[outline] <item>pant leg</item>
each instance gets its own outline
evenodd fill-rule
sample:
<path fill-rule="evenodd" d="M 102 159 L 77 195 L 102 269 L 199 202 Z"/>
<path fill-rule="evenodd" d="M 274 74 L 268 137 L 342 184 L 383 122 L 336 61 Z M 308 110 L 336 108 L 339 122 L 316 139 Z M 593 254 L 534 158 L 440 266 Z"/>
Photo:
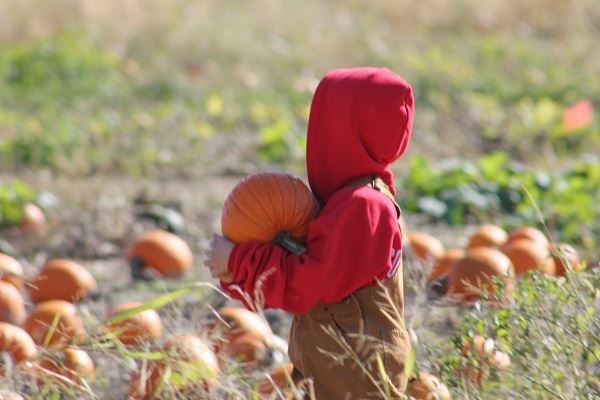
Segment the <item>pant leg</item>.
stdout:
<path fill-rule="evenodd" d="M 357 399 L 376 399 L 385 397 L 386 387 L 393 398 L 403 398 L 402 394 L 406 388 L 407 380 L 404 370 L 410 349 L 410 344 L 403 319 L 404 315 L 402 279 L 401 268 L 395 275 L 383 284 L 359 290 L 339 303 L 317 307 L 305 314 L 295 316 L 291 328 L 289 344 L 289 355 L 292 362 L 302 376 L 313 379 L 316 400 Z M 377 361 L 378 355 L 384 363 L 385 375 L 381 376 Z M 381 383 L 385 378 L 387 385 Z"/>

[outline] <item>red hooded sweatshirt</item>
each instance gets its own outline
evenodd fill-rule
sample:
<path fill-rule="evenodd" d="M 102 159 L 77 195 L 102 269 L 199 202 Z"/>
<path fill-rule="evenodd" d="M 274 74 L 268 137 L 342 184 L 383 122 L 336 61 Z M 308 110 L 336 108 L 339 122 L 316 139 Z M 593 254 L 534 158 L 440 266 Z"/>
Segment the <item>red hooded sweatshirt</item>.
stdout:
<path fill-rule="evenodd" d="M 279 308 L 291 313 L 304 313 L 316 305 L 338 302 L 356 290 L 374 284 L 376 280 L 384 280 L 394 272 L 399 262 L 402 240 L 394 204 L 384 194 L 367 186 L 346 186 L 356 179 L 375 175 L 381 177 L 395 195 L 394 178 L 388 166 L 403 154 L 409 142 L 412 128 L 414 105 L 412 90 L 408 83 L 387 69 L 358 68 L 333 70 L 322 79 L 314 95 L 309 118 L 306 156 L 308 180 L 311 188 L 323 207 L 319 215 L 308 225 L 307 250 L 303 255 L 295 255 L 274 244 L 243 243 L 235 246 L 229 258 L 228 268 L 233 280 L 232 284 L 220 283 L 233 298 L 242 299 L 234 284 L 254 300 L 260 291 L 264 308 Z"/>

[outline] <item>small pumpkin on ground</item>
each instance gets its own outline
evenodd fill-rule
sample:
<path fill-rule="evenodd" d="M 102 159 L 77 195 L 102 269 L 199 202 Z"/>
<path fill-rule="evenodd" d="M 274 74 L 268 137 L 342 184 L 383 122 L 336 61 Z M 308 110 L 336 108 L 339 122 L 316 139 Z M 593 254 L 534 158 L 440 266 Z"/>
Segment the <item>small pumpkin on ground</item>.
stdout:
<path fill-rule="evenodd" d="M 186 242 L 178 236 L 163 230 L 157 230 L 146 233 L 136 240 L 130 248 L 127 255 L 133 278 L 145 278 L 144 274 L 148 269 L 163 277 L 175 278 L 180 277 L 188 270 L 192 267 L 193 259 L 192 251 Z"/>
<path fill-rule="evenodd" d="M 536 228 L 528 226 L 523 227 L 515 228 L 509 234 L 506 244 L 519 239 L 528 239 L 538 243 L 542 246 L 548 248 L 549 244 L 549 240 L 543 232 Z"/>
<path fill-rule="evenodd" d="M 140 312 L 122 321 L 113 323 L 109 323 L 106 329 L 115 335 L 118 340 L 127 345 L 134 345 L 156 340 L 162 336 L 163 330 L 163 326 L 160 317 L 156 311 L 152 309 L 148 309 Z M 141 305 L 143 303 L 135 302 L 127 302 L 116 307 L 109 313 L 109 318 L 132 309 Z"/>
<path fill-rule="evenodd" d="M 78 384 L 81 380 L 85 380 L 89 381 L 94 379 L 95 375 L 95 369 L 93 361 L 87 352 L 81 349 L 75 348 L 66 348 L 56 353 L 51 356 L 49 355 L 41 359 L 37 365 L 44 370 L 40 375 L 40 381 L 55 380 L 53 375 L 44 372 L 47 371 L 64 377 Z"/>
<path fill-rule="evenodd" d="M 226 345 L 224 353 L 229 357 L 237 360 L 245 364 L 254 364 L 263 361 L 267 355 L 267 348 L 263 338 L 255 334 L 246 332 L 235 337 L 231 342 Z"/>
<path fill-rule="evenodd" d="M 456 298 L 463 301 L 468 302 L 477 300 L 480 296 L 481 292 L 484 288 L 490 293 L 494 293 L 493 277 L 498 277 L 504 281 L 504 295 L 508 297 L 512 292 L 512 278 L 514 274 L 512 263 L 508 257 L 498 250 L 487 247 L 478 247 L 469 250 L 463 258 L 455 263 L 448 277 L 448 292 Z"/>
<path fill-rule="evenodd" d="M 262 396 L 270 396 L 274 392 L 276 388 L 284 392 L 290 385 L 289 379 L 291 379 L 293 368 L 293 364 L 288 362 L 283 364 L 272 367 L 258 383 L 258 393 Z"/>
<path fill-rule="evenodd" d="M 484 246 L 485 247 L 493 247 L 498 248 L 502 246 L 506 243 L 508 239 L 508 235 L 506 231 L 500 227 L 496 225 L 490 224 L 484 224 L 479 226 L 476 230 L 471 236 L 467 247 L 472 248 Z"/>
<path fill-rule="evenodd" d="M 26 313 L 24 302 L 20 292 L 12 285 L 4 281 L 0 281 L 0 321 L 19 326 L 25 321 Z"/>
<path fill-rule="evenodd" d="M 25 330 L 21 328 L 5 322 L 0 322 L 0 352 L 5 352 L 9 353 L 12 359 L 13 363 L 17 364 L 35 358 L 38 352 L 37 347 L 33 340 Z M 0 364 L 0 372 L 2 372 L 2 367 Z"/>
<path fill-rule="evenodd" d="M 4 253 L 0 253 L 0 281 L 8 282 L 20 290 L 22 289 L 24 285 L 23 270 L 22 266 L 17 260 L 10 256 Z"/>
<path fill-rule="evenodd" d="M 549 248 L 539 242 L 529 239 L 515 239 L 506 244 L 503 248 L 503 251 L 511 261 L 514 267 L 516 275 L 522 275 L 532 270 L 537 270 L 548 275 L 555 275 L 555 269 L 554 261 L 550 257 Z"/>
<path fill-rule="evenodd" d="M 581 260 L 577 251 L 574 247 L 566 243 L 560 243 L 551 247 L 551 253 L 556 275 L 561 276 L 566 276 L 570 268 L 571 270 L 576 271 L 584 268 L 584 264 Z M 566 267 L 568 263 L 569 267 Z"/>
<path fill-rule="evenodd" d="M 427 295 L 431 300 L 436 299 L 446 294 L 448 290 L 448 276 L 455 263 L 464 257 L 465 253 L 464 249 L 450 249 L 443 252 L 443 254 L 435 263 L 428 277 Z"/>
<path fill-rule="evenodd" d="M 215 377 L 219 374 L 220 370 L 217 358 L 207 345 L 197 336 L 190 334 L 181 334 L 172 337 L 163 344 L 163 351 L 168 355 L 165 359 L 158 361 L 152 361 L 148 363 L 141 369 L 132 375 L 129 384 L 129 398 L 133 400 L 148 400 L 160 397 L 162 392 L 167 388 L 179 398 L 191 398 L 193 393 L 197 399 L 200 393 L 209 391 L 216 383 Z"/>
<path fill-rule="evenodd" d="M 62 348 L 67 346 L 75 339 L 84 335 L 84 327 L 75 307 L 72 303 L 62 300 L 50 300 L 37 304 L 24 323 L 24 328 L 31 336 L 36 344 L 53 348 Z"/>
<path fill-rule="evenodd" d="M 408 243 L 412 251 L 418 259 L 423 262 L 431 260 L 437 260 L 443 256 L 444 252 L 444 247 L 440 240 L 429 234 L 422 232 L 411 232 L 408 236 Z"/>
<path fill-rule="evenodd" d="M 50 300 L 78 301 L 86 297 L 97 285 L 95 280 L 89 271 L 79 264 L 67 259 L 52 259 L 47 262 L 28 286 L 30 297 L 34 303 Z"/>
<path fill-rule="evenodd" d="M 431 271 L 428 277 L 428 282 L 430 283 L 437 279 L 445 277 L 449 274 L 451 268 L 456 262 L 464 257 L 465 251 L 461 249 L 449 249 L 444 252 L 441 257 L 438 258 Z"/>
<path fill-rule="evenodd" d="M 218 352 L 225 348 L 238 337 L 248 333 L 259 339 L 265 344 L 269 344 L 273 337 L 273 333 L 268 323 L 257 314 L 244 308 L 227 306 L 223 307 L 218 310 L 218 317 L 208 326 L 212 336 L 215 336 L 215 351 Z"/>

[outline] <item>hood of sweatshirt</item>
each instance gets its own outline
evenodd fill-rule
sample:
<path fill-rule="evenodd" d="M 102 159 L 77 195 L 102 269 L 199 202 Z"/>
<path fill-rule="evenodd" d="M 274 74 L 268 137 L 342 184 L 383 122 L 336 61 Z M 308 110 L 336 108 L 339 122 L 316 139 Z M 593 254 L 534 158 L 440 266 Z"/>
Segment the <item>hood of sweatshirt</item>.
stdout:
<path fill-rule="evenodd" d="M 389 166 L 405 152 L 409 142 L 413 124 L 414 102 L 412 90 L 407 82 L 386 68 L 354 68 L 331 70 L 319 83 L 312 101 L 308 125 L 306 158 L 308 181 L 313 192 L 321 202 L 325 203 L 333 193 L 356 179 L 373 175 L 380 176 L 390 189 L 395 195 L 394 178 Z"/>

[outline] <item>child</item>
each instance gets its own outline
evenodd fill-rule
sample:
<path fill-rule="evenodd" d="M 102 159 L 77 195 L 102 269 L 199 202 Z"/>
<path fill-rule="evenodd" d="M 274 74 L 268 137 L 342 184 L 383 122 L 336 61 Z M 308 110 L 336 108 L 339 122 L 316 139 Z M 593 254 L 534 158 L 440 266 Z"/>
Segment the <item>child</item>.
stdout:
<path fill-rule="evenodd" d="M 313 378 L 316 398 L 321 400 L 382 398 L 390 387 L 395 398 L 401 398 L 407 382 L 404 370 L 410 347 L 404 320 L 403 280 L 401 262 L 402 235 L 398 222 L 400 210 L 393 198 L 395 190 L 389 165 L 404 153 L 411 135 L 414 105 L 412 90 L 409 84 L 387 69 L 358 68 L 333 70 L 322 79 L 314 95 L 309 118 L 306 155 L 308 180 L 313 192 L 322 205 L 322 212 L 309 224 L 306 253 L 295 255 L 274 244 L 243 243 L 236 245 L 219 236 L 214 236 L 205 262 L 214 277 L 224 277 L 228 272 L 232 278 L 220 283 L 233 297 L 240 298 L 234 284 L 253 299 L 258 288 L 262 291 L 264 308 L 278 308 L 294 314 L 289 341 L 289 356 L 295 368 L 295 377 Z M 378 355 L 383 362 L 387 376 L 386 383 L 377 366 Z"/>

